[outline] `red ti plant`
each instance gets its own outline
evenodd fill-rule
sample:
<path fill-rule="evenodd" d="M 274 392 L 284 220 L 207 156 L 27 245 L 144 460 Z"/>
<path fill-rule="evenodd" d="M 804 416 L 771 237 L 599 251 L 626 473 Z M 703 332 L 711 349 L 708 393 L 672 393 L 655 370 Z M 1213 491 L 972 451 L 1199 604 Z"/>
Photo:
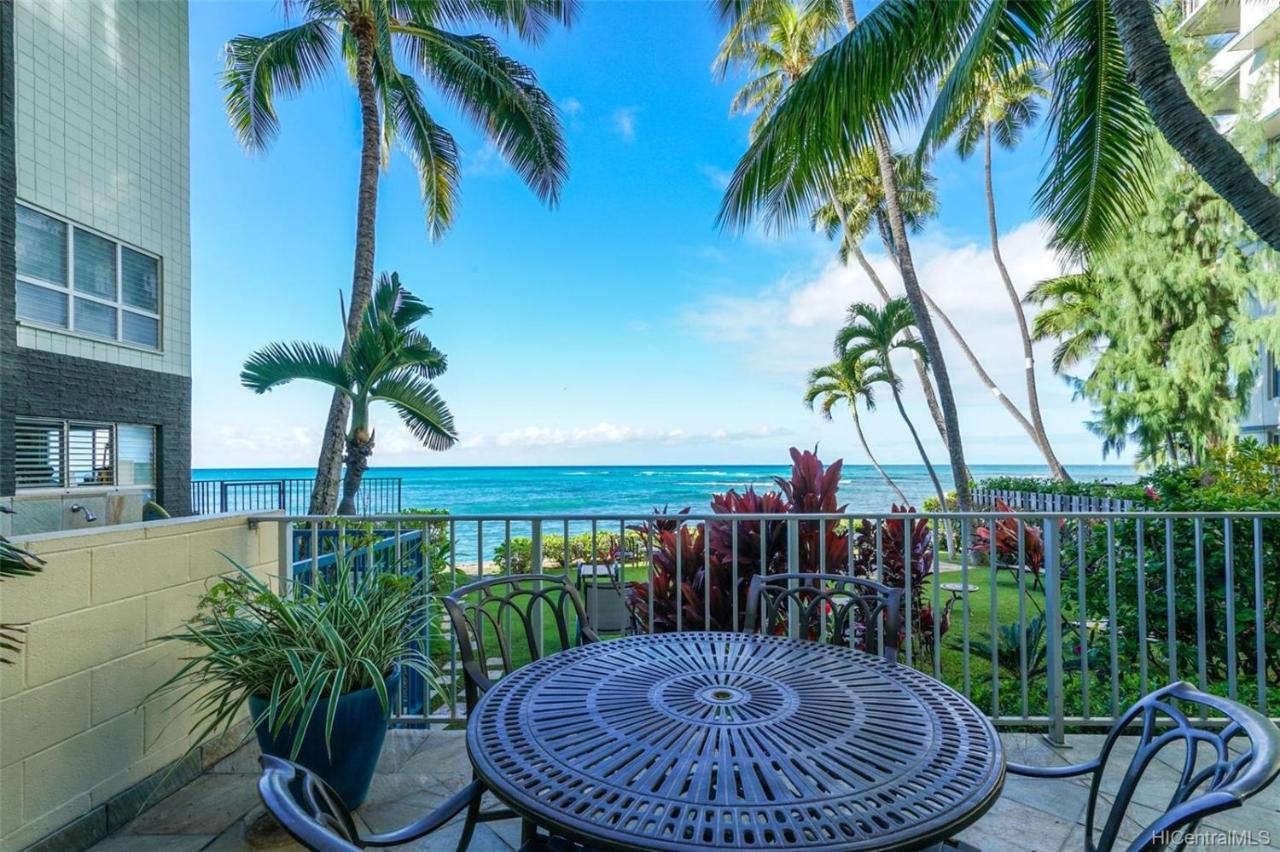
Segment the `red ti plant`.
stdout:
<path fill-rule="evenodd" d="M 837 494 L 843 461 L 837 460 L 824 470 L 822 464 L 814 452 L 799 450 L 793 447 L 790 451 L 793 462 L 791 479 L 775 477 L 775 481 L 783 493 L 789 506 L 787 512 L 798 514 L 842 514 L 847 506 L 837 504 Z M 792 570 L 845 572 L 849 563 L 849 541 L 847 531 L 834 521 L 799 521 L 799 565 Z"/>
<path fill-rule="evenodd" d="M 739 521 L 736 573 L 734 564 L 733 527 L 731 520 L 683 525 L 677 537 L 678 517 L 672 516 L 631 528 L 653 543 L 652 595 L 647 582 L 628 583 L 627 601 L 633 616 L 651 632 L 675 631 L 678 620 L 681 629 L 740 630 L 746 607 L 746 593 L 752 578 L 763 569 L 767 574 L 788 571 L 788 526 L 786 520 L 756 521 Z M 774 478 L 782 492 L 731 491 L 712 496 L 711 507 L 716 515 L 754 514 L 841 513 L 846 509 L 836 499 L 842 463 L 838 461 L 826 469 L 814 453 L 792 449 L 793 468 L 790 479 Z M 790 570 L 843 572 L 848 569 L 849 531 L 835 522 L 799 521 L 798 564 Z M 735 598 L 739 618 L 733 619 Z M 680 554 L 678 579 L 676 552 Z M 650 604 L 653 609 L 652 623 L 649 617 Z"/>
<path fill-rule="evenodd" d="M 784 572 L 787 548 L 787 529 L 784 521 L 738 521 L 738 556 L 737 560 L 739 577 L 749 577 L 760 571 L 763 563 L 766 573 Z M 782 514 L 790 510 L 784 496 L 776 492 L 759 493 L 749 486 L 741 495 L 733 490 L 712 496 L 711 507 L 716 514 Z M 731 569 L 733 562 L 733 523 L 727 521 L 710 523 L 710 542 L 713 553 L 719 555 L 726 567 Z"/>
<path fill-rule="evenodd" d="M 679 523 L 679 518 L 673 516 L 671 520 L 659 520 L 631 527 L 652 544 L 652 593 L 648 582 L 631 582 L 627 584 L 627 605 L 632 614 L 649 633 L 673 632 L 677 630 L 734 630 L 730 568 L 721 565 L 716 555 L 712 554 L 709 573 L 703 523 Z M 744 611 L 746 583 L 739 581 L 739 611 Z M 710 622 L 706 618 L 709 590 Z M 650 621 L 651 594 L 653 614 Z"/>
<path fill-rule="evenodd" d="M 921 643 L 931 643 L 934 615 L 924 593 L 924 581 L 933 575 L 935 544 L 929 519 L 917 518 L 909 520 L 905 518 L 893 518 L 881 521 L 878 543 L 875 523 L 868 520 L 859 521 L 854 534 L 855 555 L 854 573 L 880 582 L 888 586 L 906 590 L 906 577 L 909 566 L 911 579 L 912 634 Z M 916 507 L 893 504 L 890 509 L 893 514 L 916 514 Z M 946 631 L 950 621 L 945 616 L 939 621 L 940 635 Z M 910 531 L 909 552 L 906 532 Z M 877 543 L 880 555 L 877 561 Z"/>
<path fill-rule="evenodd" d="M 1038 586 L 1044 563 L 1045 553 L 1042 531 L 1039 527 L 1013 517 L 995 518 L 995 543 L 996 559 L 1008 565 L 1016 565 L 1019 554 L 1019 523 L 1022 527 L 1022 550 L 1024 567 L 1031 572 Z M 974 543 L 970 546 L 971 552 L 990 557 L 993 537 L 990 526 L 979 526 L 974 529 Z M 997 498 L 994 505 L 994 512 L 1014 512 L 1006 502 Z"/>

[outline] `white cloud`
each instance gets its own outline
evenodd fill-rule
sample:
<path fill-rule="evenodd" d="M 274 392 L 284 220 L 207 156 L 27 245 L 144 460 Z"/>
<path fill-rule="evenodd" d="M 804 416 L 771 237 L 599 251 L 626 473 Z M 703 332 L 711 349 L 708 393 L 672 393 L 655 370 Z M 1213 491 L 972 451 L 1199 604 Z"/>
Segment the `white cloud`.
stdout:
<path fill-rule="evenodd" d="M 844 318 L 848 306 L 854 301 L 880 301 L 867 276 L 855 262 L 846 268 L 833 258 L 810 276 L 788 276 L 749 295 L 722 294 L 706 298 L 685 310 L 685 321 L 707 340 L 723 342 L 754 342 L 762 358 L 761 366 L 790 374 L 829 357 L 832 337 Z M 1016 339 L 1015 320 L 988 246 L 970 242 L 956 243 L 943 237 L 924 237 L 913 242 L 913 254 L 922 284 L 978 349 L 981 341 L 1005 346 Z M 1020 293 L 1037 281 L 1062 271 L 1054 252 L 1047 247 L 1047 230 L 1038 222 L 1027 222 L 1002 236 L 1001 245 L 1006 263 Z M 901 294 L 900 277 L 890 259 L 881 251 L 867 256 L 880 279 L 893 294 Z"/>
<path fill-rule="evenodd" d="M 732 173 L 724 170 L 712 165 L 702 165 L 700 170 L 712 188 L 718 191 L 722 191 L 727 188 L 732 177 Z"/>
<path fill-rule="evenodd" d="M 494 145 L 487 142 L 477 153 L 463 153 L 462 174 L 466 176 L 494 176 L 504 174 L 509 171 L 509 168 Z"/>
<path fill-rule="evenodd" d="M 633 106 L 617 108 L 612 113 L 613 130 L 626 142 L 631 143 L 635 138 L 638 108 Z"/>
<path fill-rule="evenodd" d="M 577 116 L 582 110 L 583 106 L 580 100 L 571 96 L 560 101 L 560 106 L 563 112 L 568 116 L 572 118 Z"/>

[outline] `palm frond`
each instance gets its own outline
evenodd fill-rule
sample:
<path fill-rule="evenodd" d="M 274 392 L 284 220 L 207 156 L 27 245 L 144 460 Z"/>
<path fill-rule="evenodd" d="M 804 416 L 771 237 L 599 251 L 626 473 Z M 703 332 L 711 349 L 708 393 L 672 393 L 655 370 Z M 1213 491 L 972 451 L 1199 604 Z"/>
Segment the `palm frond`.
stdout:
<path fill-rule="evenodd" d="M 291 381 L 301 379 L 316 381 L 350 393 L 351 377 L 339 354 L 328 347 L 309 342 L 275 343 L 269 344 L 251 355 L 245 364 L 240 377 L 242 384 L 260 394 Z"/>
<path fill-rule="evenodd" d="M 458 440 L 452 415 L 432 384 L 420 375 L 410 371 L 400 371 L 378 381 L 370 391 L 370 398 L 387 402 L 399 413 L 403 421 L 416 438 L 429 449 L 438 451 L 448 449 Z"/>
<path fill-rule="evenodd" d="M 334 30 L 327 19 L 313 19 L 294 27 L 261 37 L 240 35 L 227 42 L 222 85 L 226 91 L 225 102 L 229 121 L 242 145 L 249 151 L 258 152 L 266 148 L 277 134 L 279 125 L 274 100 L 276 94 L 292 95 L 300 92 L 307 84 L 322 79 L 332 61 Z"/>
<path fill-rule="evenodd" d="M 1150 197 L 1155 130 L 1146 107 L 1129 77 L 1125 58 L 1108 3 L 1091 0 L 1067 0 L 1056 18 L 1051 108 L 1048 113 L 1052 158 L 1033 200 L 1037 208 L 1055 225 L 1054 246 L 1076 256 L 1087 250 L 1103 250 L 1127 232 L 1127 225 Z"/>
<path fill-rule="evenodd" d="M 974 0 L 938 3 L 927 0 L 883 0 L 853 30 L 823 54 L 793 83 L 739 162 L 724 195 L 717 221 L 722 228 L 740 231 L 759 216 L 770 231 L 786 230 L 807 214 L 826 183 L 868 141 L 877 118 L 893 130 L 917 118 L 932 93 L 933 83 L 951 63 L 978 20 L 979 4 Z"/>
<path fill-rule="evenodd" d="M 412 63 L 436 85 L 448 99 L 479 126 L 510 165 L 544 202 L 554 205 L 568 173 L 568 159 L 557 107 L 540 85 L 533 70 L 502 54 L 496 42 L 482 35 L 459 36 L 425 24 L 395 24 L 393 31 L 403 37 L 403 43 Z"/>
<path fill-rule="evenodd" d="M 918 154 L 942 145 L 972 113 L 975 105 L 981 99 L 979 91 L 997 69 L 1014 67 L 1035 54 L 1050 34 L 1055 10 L 1055 0 L 990 0 L 971 33 L 942 78 L 937 95 L 921 132 Z"/>
<path fill-rule="evenodd" d="M 416 81 L 397 72 L 387 80 L 384 86 L 387 120 L 413 164 L 419 178 L 420 192 L 429 234 L 432 239 L 438 239 L 452 226 L 460 179 L 459 151 L 452 133 L 435 121 L 427 109 Z"/>
<path fill-rule="evenodd" d="M 579 0 L 522 0 L 516 3 L 509 0 L 392 0 L 393 9 L 401 18 L 442 26 L 487 23 L 530 44 L 537 44 L 543 41 L 557 24 L 568 28 L 574 24 L 582 8 Z"/>

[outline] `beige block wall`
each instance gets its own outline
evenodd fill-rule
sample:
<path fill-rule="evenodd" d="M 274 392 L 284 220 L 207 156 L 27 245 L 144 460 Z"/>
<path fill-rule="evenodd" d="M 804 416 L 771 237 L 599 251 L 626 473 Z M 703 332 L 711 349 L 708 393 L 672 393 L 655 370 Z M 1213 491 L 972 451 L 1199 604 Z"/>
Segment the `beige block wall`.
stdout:
<path fill-rule="evenodd" d="M 194 740 L 188 733 L 194 718 L 185 708 L 168 709 L 171 698 L 144 699 L 178 668 L 185 646 L 161 638 L 191 616 L 204 589 L 231 568 L 220 552 L 264 575 L 276 572 L 278 525 L 264 522 L 251 530 L 246 515 L 228 515 L 124 525 L 101 529 L 46 534 L 17 540 L 48 562 L 42 574 L 0 582 L 0 622 L 28 622 L 27 644 L 14 665 L 0 666 L 0 850 L 21 849 L 89 811 L 181 756 Z"/>

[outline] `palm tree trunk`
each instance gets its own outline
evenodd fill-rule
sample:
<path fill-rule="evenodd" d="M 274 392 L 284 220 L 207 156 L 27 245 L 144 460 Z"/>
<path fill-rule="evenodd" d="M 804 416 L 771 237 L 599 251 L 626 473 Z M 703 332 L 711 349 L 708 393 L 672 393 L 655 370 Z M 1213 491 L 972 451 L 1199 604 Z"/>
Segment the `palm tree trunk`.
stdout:
<path fill-rule="evenodd" d="M 872 134 L 885 196 L 885 203 L 895 244 L 898 248 L 898 263 L 902 276 L 907 298 L 916 316 L 917 327 L 930 362 L 941 408 L 959 511 L 969 511 L 971 504 L 970 484 L 962 445 L 954 396 L 940 345 L 929 315 L 915 271 L 899 199 L 897 183 L 887 139 L 878 119 L 873 121 Z M 842 0 L 842 9 L 847 26 L 851 30 L 858 24 L 852 0 Z M 945 495 L 940 490 L 939 497 L 944 510 L 946 506 Z"/>
<path fill-rule="evenodd" d="M 869 461 L 890 487 L 898 496 L 902 500 L 904 505 L 910 505 L 910 500 L 884 469 L 875 457 L 871 450 L 862 428 L 860 419 L 854 402 L 851 401 L 850 408 L 856 432 Z"/>
<path fill-rule="evenodd" d="M 917 327 L 929 361 L 943 415 L 953 479 L 955 484 L 958 509 L 963 512 L 971 510 L 970 487 L 967 466 L 964 456 L 955 401 L 945 361 L 914 266 L 898 194 L 897 182 L 887 141 L 877 120 L 873 133 L 875 146 L 885 198 L 885 205 L 906 295 L 915 315 Z M 945 495 L 940 494 L 941 505 L 946 506 Z"/>
<path fill-rule="evenodd" d="M 356 75 L 357 91 L 361 109 L 362 145 L 357 200 L 355 251 L 351 296 L 341 354 L 346 357 L 350 342 L 356 335 L 362 315 L 371 297 L 375 260 L 375 240 L 380 144 L 378 105 L 373 76 L 374 36 L 372 24 L 351 28 L 357 44 Z M 345 394 L 335 391 L 330 407 L 308 510 L 310 514 L 332 514 L 336 505 L 350 401 Z"/>
<path fill-rule="evenodd" d="M 892 297 L 881 279 L 859 247 L 850 238 L 847 222 L 843 209 L 833 200 L 837 214 L 841 222 L 846 245 L 886 305 Z M 913 357 L 912 362 L 920 384 L 928 409 L 943 442 L 947 444 L 947 434 L 945 424 L 935 391 L 926 366 L 917 358 Z M 915 334 L 909 329 L 904 332 L 903 337 L 911 341 L 915 340 Z"/>
<path fill-rule="evenodd" d="M 1274 249 L 1280 250 L 1280 198 L 1258 178 L 1239 151 L 1222 135 L 1189 96 L 1176 72 L 1168 48 L 1156 24 L 1152 0 L 1110 0 L 1110 5 L 1133 81 L 1160 132 L 1170 144 L 1223 199 L 1227 201 L 1257 235 Z"/>
<path fill-rule="evenodd" d="M 348 437 L 346 441 L 345 461 L 346 465 L 343 481 L 343 497 L 337 513 L 341 515 L 356 515 L 356 498 L 364 475 L 368 467 L 369 458 L 373 451 L 374 443 L 372 439 L 362 442 L 356 438 Z"/>
<path fill-rule="evenodd" d="M 923 293 L 932 313 L 936 315 L 955 340 L 985 387 L 995 396 L 1014 419 L 1021 425 L 1044 455 L 1052 468 L 1057 459 L 1050 460 L 1053 454 L 1040 444 L 1034 426 L 1001 390 L 983 366 L 955 325 L 927 291 Z"/>
<path fill-rule="evenodd" d="M 1022 303 L 1003 259 L 999 245 L 998 228 L 993 186 L 991 133 L 989 123 L 984 133 L 985 157 L 985 184 L 989 230 L 993 257 L 1013 309 L 1018 324 L 1024 356 L 1024 372 L 1030 419 L 1029 424 L 992 382 L 989 387 L 998 394 L 1000 399 L 1026 428 L 1044 457 L 1054 478 L 1060 481 L 1071 481 L 1071 477 L 1054 453 L 1042 420 L 1037 388 L 1033 347 L 1029 329 Z M 977 370 L 981 373 L 981 368 L 949 321 L 939 312 L 940 316 L 959 341 Z"/>
<path fill-rule="evenodd" d="M 945 511 L 947 503 L 945 492 L 915 428 L 905 409 L 895 383 L 891 387 L 894 400 L 901 417 L 907 426 L 924 465 L 933 483 L 936 495 L 940 503 L 941 511 Z M 959 499 L 959 493 L 957 493 L 957 502 Z"/>

